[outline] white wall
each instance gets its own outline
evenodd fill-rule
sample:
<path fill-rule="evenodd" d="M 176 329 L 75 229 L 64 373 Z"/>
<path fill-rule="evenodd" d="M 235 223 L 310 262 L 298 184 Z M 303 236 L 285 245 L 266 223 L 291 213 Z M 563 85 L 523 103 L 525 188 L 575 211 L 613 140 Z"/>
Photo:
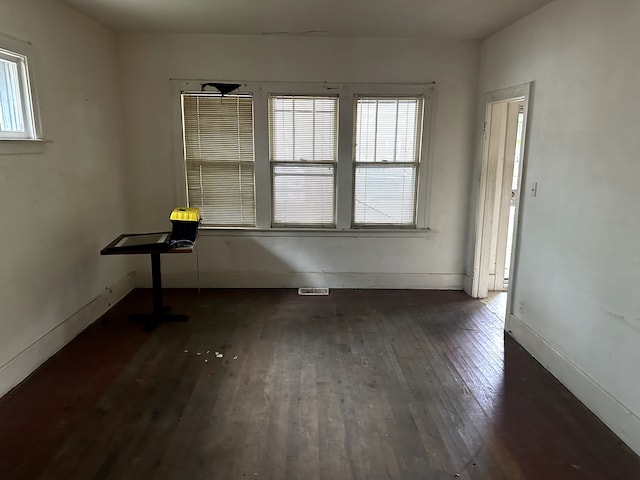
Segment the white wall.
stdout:
<path fill-rule="evenodd" d="M 15 385 L 122 296 L 132 282 L 127 279 L 128 268 L 123 258 L 98 256 L 100 248 L 125 228 L 121 115 L 116 56 L 116 42 L 112 33 L 54 0 L 5 0 L 0 3 L 0 32 L 32 44 L 36 79 L 45 136 L 52 141 L 35 154 L 6 154 L 6 144 L 0 159 L 0 218 L 3 244 L 0 253 L 0 396 Z"/>
<path fill-rule="evenodd" d="M 483 42 L 480 83 L 482 93 L 534 80 L 535 84 L 530 113 L 525 187 L 538 182 L 537 197 L 524 196 L 521 208 L 521 242 L 515 270 L 514 315 L 510 326 L 516 338 L 640 454 L 640 297 L 638 291 L 640 280 L 640 193 L 639 126 L 640 98 L 637 94 L 640 77 L 637 48 L 640 43 L 640 1 L 559 0 Z"/>
<path fill-rule="evenodd" d="M 437 40 L 402 40 L 251 36 L 163 35 L 130 34 L 119 37 L 127 132 L 127 146 L 131 198 L 136 210 L 135 225 L 139 231 L 171 228 L 167 217 L 174 207 L 185 202 L 176 196 L 174 126 L 171 115 L 177 98 L 170 93 L 169 78 L 253 81 L 329 82 L 437 82 L 433 119 L 431 152 L 430 233 L 422 236 L 367 238 L 318 234 L 313 236 L 209 236 L 204 232 L 198 240 L 200 279 L 203 286 L 288 286 L 461 288 L 463 279 L 469 180 L 472 156 L 472 144 L 479 51 L 479 43 Z M 195 255 L 164 258 L 163 281 L 168 285 L 195 286 Z M 144 270 L 148 262 L 141 260 L 138 265 Z"/>

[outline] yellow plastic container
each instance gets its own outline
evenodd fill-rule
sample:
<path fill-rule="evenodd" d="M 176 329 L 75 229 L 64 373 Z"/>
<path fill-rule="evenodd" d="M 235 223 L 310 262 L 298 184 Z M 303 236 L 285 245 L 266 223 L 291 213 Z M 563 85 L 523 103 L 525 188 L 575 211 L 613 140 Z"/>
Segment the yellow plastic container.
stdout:
<path fill-rule="evenodd" d="M 194 222 L 199 223 L 200 219 L 200 214 L 198 208 L 188 207 L 178 207 L 173 210 L 170 216 L 170 221 L 179 221 Z"/>
<path fill-rule="evenodd" d="M 197 236 L 198 226 L 200 222 L 200 214 L 198 208 L 188 207 L 178 207 L 173 210 L 170 216 L 173 228 L 171 236 L 171 240 L 184 240 L 195 241 Z"/>

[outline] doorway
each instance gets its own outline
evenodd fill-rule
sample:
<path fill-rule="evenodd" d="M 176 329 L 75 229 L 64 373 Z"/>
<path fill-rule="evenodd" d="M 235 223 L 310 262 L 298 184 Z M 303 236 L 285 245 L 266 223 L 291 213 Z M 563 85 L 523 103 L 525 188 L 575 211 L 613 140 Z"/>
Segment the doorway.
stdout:
<path fill-rule="evenodd" d="M 516 209 L 516 201 L 518 190 L 518 178 L 520 167 L 520 153 L 519 146 L 522 140 L 522 121 L 524 114 L 524 101 L 519 99 L 489 104 L 488 121 L 489 129 L 488 133 L 489 163 L 496 163 L 496 171 L 495 194 L 489 198 L 489 208 L 493 208 L 492 215 L 494 219 L 490 227 L 491 233 L 489 248 L 489 270 L 488 291 L 498 292 L 507 291 L 510 274 L 511 259 L 510 255 L 513 249 L 513 227 Z"/>
<path fill-rule="evenodd" d="M 524 168 L 524 150 L 526 134 L 526 124 L 530 90 L 529 84 L 489 93 L 485 95 L 485 113 L 479 188 L 477 200 L 473 273 L 471 281 L 471 295 L 476 298 L 486 298 L 490 292 L 507 292 L 506 313 L 510 313 L 510 299 L 515 286 L 517 271 L 516 257 L 518 242 L 518 217 L 522 176 Z"/>

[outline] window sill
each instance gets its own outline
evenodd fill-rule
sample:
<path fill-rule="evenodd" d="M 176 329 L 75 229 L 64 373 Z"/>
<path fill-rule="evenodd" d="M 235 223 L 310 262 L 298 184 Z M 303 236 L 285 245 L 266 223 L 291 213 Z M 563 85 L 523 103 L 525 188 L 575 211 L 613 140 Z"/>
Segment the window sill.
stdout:
<path fill-rule="evenodd" d="M 426 237 L 431 236 L 434 232 L 430 229 L 361 229 L 346 229 L 342 230 L 334 229 L 275 228 L 269 229 L 247 228 L 230 228 L 206 227 L 200 227 L 199 232 L 199 236 L 224 236 L 257 237 L 331 237 L 354 238 L 403 238 Z"/>
<path fill-rule="evenodd" d="M 51 143 L 51 140 L 41 139 L 0 139 L 0 155 L 9 155 L 32 154 L 44 153 L 46 148 L 46 144 Z"/>

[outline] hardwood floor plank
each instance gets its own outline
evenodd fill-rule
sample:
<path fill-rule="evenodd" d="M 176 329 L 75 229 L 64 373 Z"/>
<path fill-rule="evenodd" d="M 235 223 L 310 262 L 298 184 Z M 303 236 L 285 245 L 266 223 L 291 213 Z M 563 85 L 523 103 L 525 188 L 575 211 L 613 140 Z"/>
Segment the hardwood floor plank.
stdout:
<path fill-rule="evenodd" d="M 339 307 L 332 315 L 332 319 L 325 324 L 323 328 L 317 328 L 318 341 L 316 361 L 316 381 L 319 449 L 319 477 L 323 480 L 328 480 L 336 478 L 352 479 L 356 478 L 353 469 L 354 458 L 353 445 L 350 440 L 352 431 L 349 420 L 353 406 L 351 400 L 351 386 L 345 373 L 344 362 L 351 362 L 358 361 L 351 350 L 347 353 L 352 357 L 340 363 L 335 362 L 341 348 L 337 346 L 337 342 L 340 337 L 338 327 L 344 316 Z"/>

